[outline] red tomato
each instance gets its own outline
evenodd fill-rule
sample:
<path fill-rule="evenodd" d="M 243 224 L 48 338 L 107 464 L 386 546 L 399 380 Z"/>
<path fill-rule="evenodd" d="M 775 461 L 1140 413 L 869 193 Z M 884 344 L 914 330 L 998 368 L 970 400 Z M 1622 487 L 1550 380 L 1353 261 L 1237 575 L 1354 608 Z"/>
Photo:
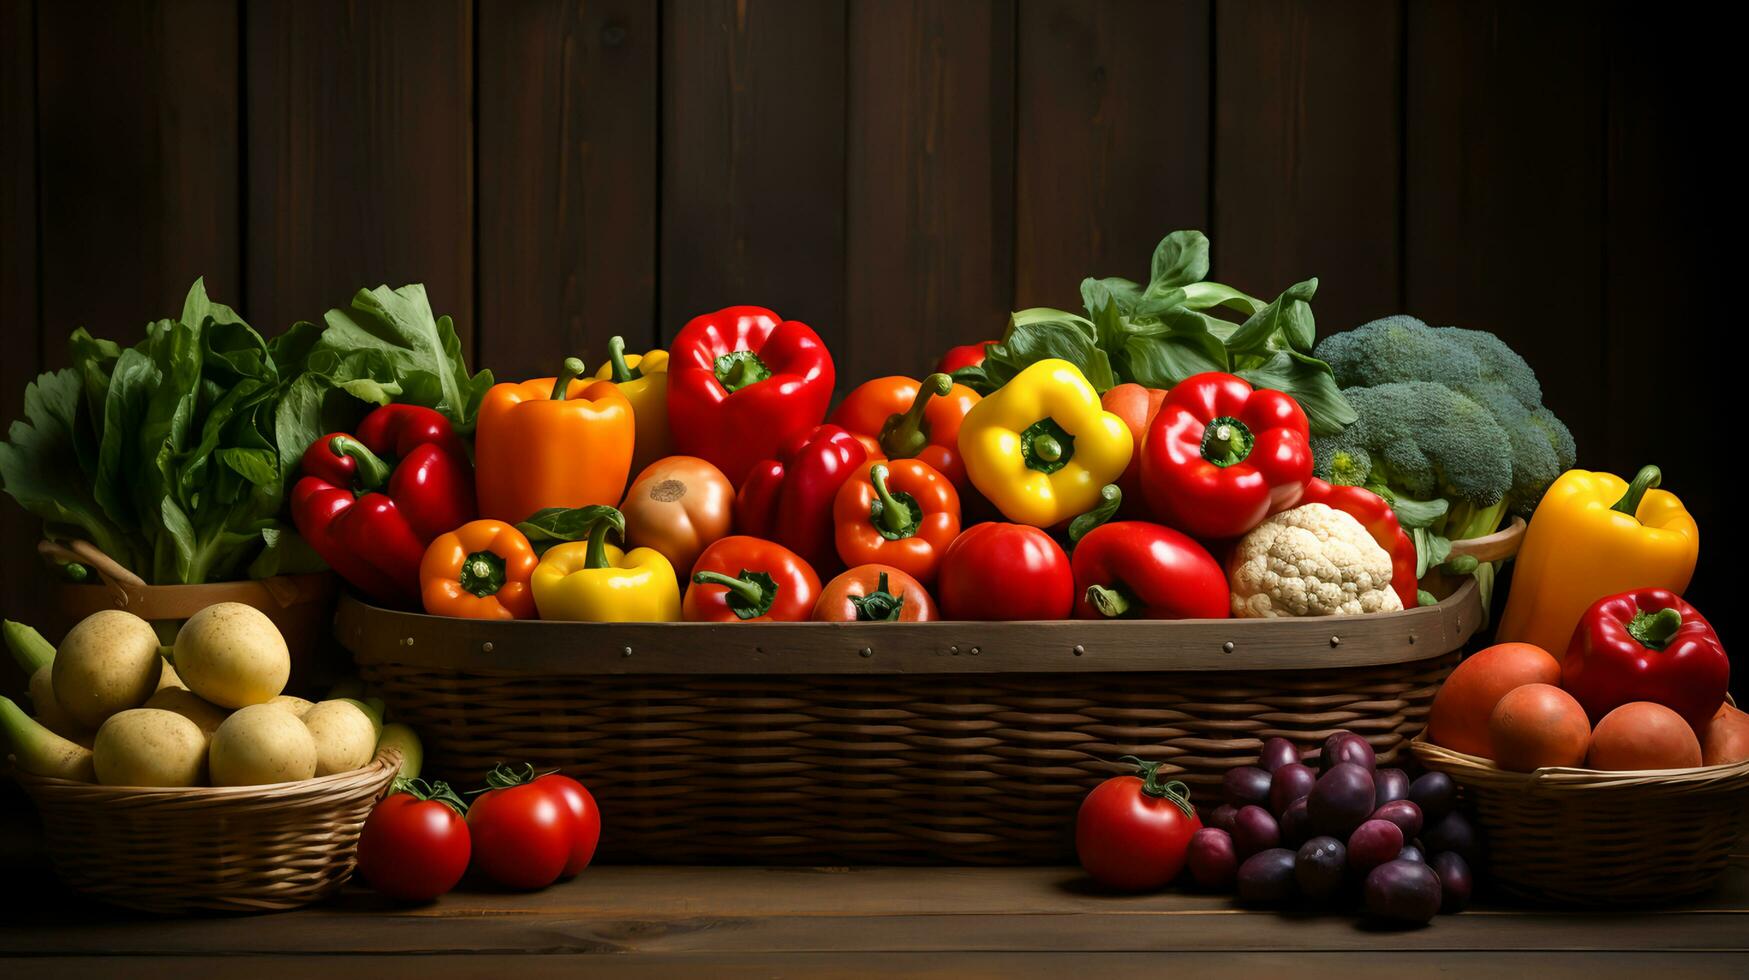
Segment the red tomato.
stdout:
<path fill-rule="evenodd" d="M 363 826 L 357 846 L 358 870 L 374 889 L 391 897 L 408 901 L 429 901 L 452 890 L 468 867 L 471 850 L 469 827 L 459 812 L 462 803 L 442 782 L 427 785 L 415 779 L 377 803 Z"/>
<path fill-rule="evenodd" d="M 1182 871 L 1191 837 L 1203 826 L 1188 798 L 1188 788 L 1181 782 L 1159 782 L 1158 765 L 1127 756 L 1124 761 L 1134 762 L 1143 776 L 1119 776 L 1106 780 L 1088 794 L 1077 813 L 1076 848 L 1082 867 L 1101 884 L 1127 890 L 1143 890 L 1163 887 Z"/>
<path fill-rule="evenodd" d="M 1067 618 L 1075 601 L 1074 580 L 1067 554 L 1041 529 L 1024 525 L 994 522 L 977 524 L 962 532 L 946 549 L 938 572 L 936 598 L 945 620 L 1051 620 Z"/>
<path fill-rule="evenodd" d="M 477 798 L 468 811 L 467 822 L 472 835 L 475 867 L 490 879 L 508 888 L 537 889 L 550 885 L 564 874 L 576 851 L 578 820 L 569 804 L 548 783 L 500 781 L 497 770 L 488 782 L 495 787 Z"/>
<path fill-rule="evenodd" d="M 936 372 L 950 374 L 959 369 L 982 364 L 986 357 L 986 345 L 999 342 L 994 339 L 951 348 L 942 355 L 935 367 Z"/>
<path fill-rule="evenodd" d="M 587 867 L 594 855 L 601 832 L 600 812 L 592 795 L 579 781 L 558 773 L 552 773 L 536 779 L 535 785 L 545 787 L 562 802 L 575 820 L 571 854 L 562 872 L 562 877 L 572 877 Z"/>

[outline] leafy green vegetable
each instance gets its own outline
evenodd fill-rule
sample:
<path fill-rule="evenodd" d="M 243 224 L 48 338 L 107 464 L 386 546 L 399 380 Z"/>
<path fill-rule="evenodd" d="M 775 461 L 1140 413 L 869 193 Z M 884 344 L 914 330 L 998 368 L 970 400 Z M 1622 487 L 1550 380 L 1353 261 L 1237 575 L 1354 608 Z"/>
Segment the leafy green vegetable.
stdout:
<path fill-rule="evenodd" d="M 1194 374 L 1211 371 L 1233 372 L 1258 387 L 1278 389 L 1293 395 L 1306 411 L 1314 433 L 1334 434 L 1356 418 L 1324 362 L 1312 355 L 1316 324 L 1309 304 L 1317 289 L 1316 278 L 1296 284 L 1268 303 L 1226 285 L 1203 281 L 1209 271 L 1209 240 L 1199 231 L 1179 231 L 1166 236 L 1154 250 L 1147 285 L 1117 277 L 1084 279 L 1080 288 L 1086 315 L 1039 307 L 1014 313 L 1002 341 L 988 346 L 984 363 L 955 372 L 956 380 L 987 394 L 1039 359 L 1061 358 L 1075 364 L 1099 392 L 1127 381 L 1164 389 Z M 1211 313 L 1217 310 L 1244 316 L 1242 323 Z"/>

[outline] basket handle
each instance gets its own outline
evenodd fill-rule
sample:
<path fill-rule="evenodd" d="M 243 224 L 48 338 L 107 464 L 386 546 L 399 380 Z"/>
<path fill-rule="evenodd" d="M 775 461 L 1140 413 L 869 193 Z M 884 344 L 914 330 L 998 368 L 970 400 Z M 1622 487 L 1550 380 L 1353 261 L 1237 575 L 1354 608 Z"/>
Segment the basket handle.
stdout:
<path fill-rule="evenodd" d="M 109 556 L 91 542 L 81 539 L 70 539 L 64 543 L 44 538 L 38 545 L 39 554 L 59 563 L 79 563 L 91 566 L 111 591 L 125 604 L 125 588 L 142 588 L 148 584 L 139 576 Z"/>

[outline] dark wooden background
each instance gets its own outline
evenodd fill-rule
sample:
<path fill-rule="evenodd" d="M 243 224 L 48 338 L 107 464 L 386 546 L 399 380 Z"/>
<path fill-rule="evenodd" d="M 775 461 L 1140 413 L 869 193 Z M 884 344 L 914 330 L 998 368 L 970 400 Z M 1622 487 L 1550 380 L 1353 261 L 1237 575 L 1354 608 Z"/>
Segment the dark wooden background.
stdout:
<path fill-rule="evenodd" d="M 1626 3 L 1489 0 L 1185 0 L 608 0 L 0 0 L 0 325 L 0 408 L 14 417 L 27 378 L 59 363 L 71 327 L 130 339 L 148 318 L 174 312 L 195 275 L 268 333 L 344 302 L 359 285 L 424 281 L 438 310 L 453 314 L 475 361 L 509 377 L 548 373 L 566 353 L 599 358 L 611 333 L 660 343 L 696 312 L 754 302 L 814 325 L 829 341 L 846 384 L 879 373 L 922 370 L 943 346 L 999 334 L 1010 308 L 1075 304 L 1083 275 L 1145 276 L 1150 248 L 1168 229 L 1204 228 L 1214 241 L 1215 277 L 1262 296 L 1317 274 L 1319 329 L 1335 331 L 1392 311 L 1497 331 L 1529 358 L 1578 440 L 1583 465 L 1623 472 L 1656 460 L 1710 535 L 1692 596 L 1731 639 L 1739 632 L 1721 459 L 1705 442 L 1727 435 L 1705 408 L 1710 348 L 1692 339 L 1731 281 L 1713 237 L 1729 165 L 1715 136 L 1736 113 L 1723 31 Z M 19 559 L 5 563 L 4 610 L 22 610 L 33 575 Z M 23 556 L 32 534 L 8 507 L 3 553 Z"/>

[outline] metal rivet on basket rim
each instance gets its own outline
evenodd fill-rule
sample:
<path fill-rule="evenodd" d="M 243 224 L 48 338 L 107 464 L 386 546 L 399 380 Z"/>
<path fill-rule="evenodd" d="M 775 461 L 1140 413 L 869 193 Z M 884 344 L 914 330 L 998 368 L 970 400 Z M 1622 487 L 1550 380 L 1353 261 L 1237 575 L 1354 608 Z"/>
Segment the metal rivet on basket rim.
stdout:
<path fill-rule="evenodd" d="M 483 653 L 492 653 L 494 650 L 494 644 L 490 641 L 484 641 L 481 648 Z"/>
<path fill-rule="evenodd" d="M 859 655 L 864 658 L 869 658 L 873 656 L 872 648 L 864 647 L 859 650 Z"/>
<path fill-rule="evenodd" d="M 629 646 L 622 647 L 622 657 L 629 657 L 633 655 L 633 649 Z"/>
<path fill-rule="evenodd" d="M 1417 636 L 1411 632 L 1408 636 L 1408 642 L 1413 645 L 1417 642 Z"/>
<path fill-rule="evenodd" d="M 958 655 L 960 652 L 958 645 L 952 645 L 949 649 L 950 654 L 954 655 Z"/>
<path fill-rule="evenodd" d="M 415 638 L 410 636 L 402 639 L 402 645 L 410 647 L 415 644 Z"/>
<path fill-rule="evenodd" d="M 1329 644 L 1332 648 L 1340 646 L 1341 642 L 1341 638 L 1333 634 L 1329 639 Z"/>
<path fill-rule="evenodd" d="M 1085 648 L 1083 645 L 1077 644 L 1072 651 L 1075 656 L 1081 656 L 1085 654 Z"/>
<path fill-rule="evenodd" d="M 978 656 L 981 652 L 981 648 L 977 646 L 971 646 L 969 653 L 973 656 Z"/>
<path fill-rule="evenodd" d="M 1235 650 L 1236 646 L 1234 642 L 1229 640 L 1222 643 L 1221 648 L 1224 653 L 1231 653 Z"/>

